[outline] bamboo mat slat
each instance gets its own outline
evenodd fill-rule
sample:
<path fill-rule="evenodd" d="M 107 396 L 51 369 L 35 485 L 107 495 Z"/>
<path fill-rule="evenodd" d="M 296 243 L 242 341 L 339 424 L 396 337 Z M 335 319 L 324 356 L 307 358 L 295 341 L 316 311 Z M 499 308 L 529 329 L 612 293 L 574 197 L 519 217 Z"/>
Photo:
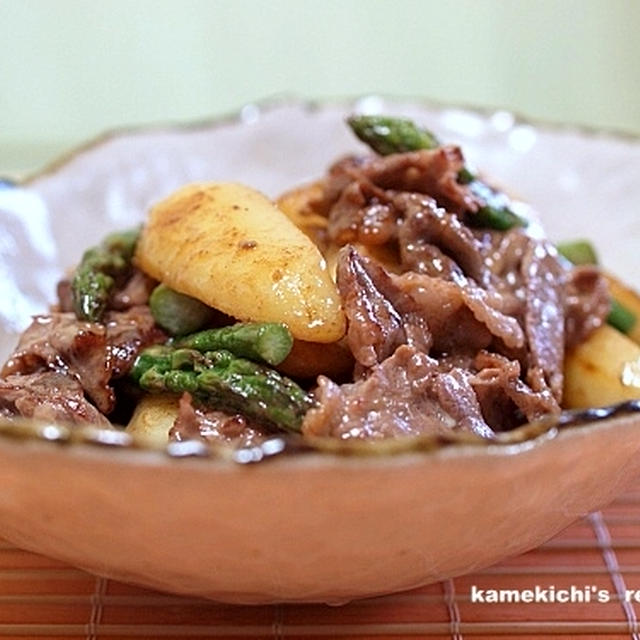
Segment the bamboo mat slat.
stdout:
<path fill-rule="evenodd" d="M 233 606 L 156 592 L 93 576 L 54 560 L 16 548 L 0 539 L 0 639 L 39 639 L 96 640 L 207 638 L 224 639 L 306 639 L 326 638 L 368 640 L 495 638 L 531 639 L 640 638 L 640 491 L 636 490 L 622 496 L 603 511 L 589 515 L 537 549 L 474 574 L 398 594 L 355 602 L 339 607 L 316 605 Z M 473 590 L 534 590 L 537 584 L 540 588 L 604 590 L 611 596 L 608 602 L 580 602 L 492 603 L 473 601 Z M 638 590 L 637 601 L 628 592 Z"/>

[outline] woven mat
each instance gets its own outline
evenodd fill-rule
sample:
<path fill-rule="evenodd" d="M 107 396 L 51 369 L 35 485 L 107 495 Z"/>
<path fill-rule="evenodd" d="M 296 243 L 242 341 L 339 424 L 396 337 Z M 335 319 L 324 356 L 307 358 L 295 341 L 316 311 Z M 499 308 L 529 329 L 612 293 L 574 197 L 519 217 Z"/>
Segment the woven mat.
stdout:
<path fill-rule="evenodd" d="M 477 638 L 635 638 L 640 639 L 637 617 L 640 612 L 640 491 L 625 494 L 605 510 L 590 515 L 538 549 L 478 573 L 396 595 L 356 602 L 338 608 L 321 605 L 232 606 L 158 593 L 90 575 L 56 561 L 23 551 L 0 541 L 0 638 L 60 638 L 94 640 L 105 638 L 271 638 L 336 638 L 340 639 Z M 556 593 L 573 600 L 567 603 L 552 602 L 551 587 Z M 514 589 L 520 599 L 534 597 L 538 602 L 512 602 Z M 487 602 L 491 590 L 503 602 Z M 608 602 L 597 601 L 597 592 L 608 594 Z M 633 599 L 638 589 L 638 604 Z"/>

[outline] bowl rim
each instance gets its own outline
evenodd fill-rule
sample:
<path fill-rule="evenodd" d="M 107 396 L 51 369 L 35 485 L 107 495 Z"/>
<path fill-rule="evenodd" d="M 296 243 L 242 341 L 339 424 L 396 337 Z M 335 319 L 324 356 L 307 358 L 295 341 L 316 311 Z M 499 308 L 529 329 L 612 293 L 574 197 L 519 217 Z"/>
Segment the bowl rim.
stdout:
<path fill-rule="evenodd" d="M 98 134 L 68 148 L 38 169 L 12 182 L 19 187 L 29 187 L 39 179 L 55 173 L 84 153 L 91 151 L 115 139 L 131 136 L 159 133 L 176 133 L 215 129 L 223 126 L 246 123 L 245 112 L 251 110 L 251 119 L 283 109 L 288 108 L 297 108 L 309 113 L 328 108 L 355 108 L 365 100 L 378 99 L 390 104 L 410 104 L 422 108 L 442 111 L 449 110 L 463 111 L 487 118 L 499 112 L 507 114 L 513 118 L 513 125 L 527 125 L 546 131 L 558 133 L 573 133 L 590 138 L 605 137 L 623 142 L 640 143 L 640 132 L 604 126 L 599 126 L 533 117 L 513 109 L 497 106 L 482 106 L 461 102 L 439 100 L 430 97 L 390 94 L 381 92 L 338 96 L 323 98 L 309 98 L 290 93 L 280 93 L 248 102 L 237 108 L 218 115 L 190 120 L 162 121 L 111 127 Z"/>
<path fill-rule="evenodd" d="M 289 434 L 275 434 L 266 441 L 268 446 L 236 450 L 236 454 L 224 447 L 199 441 L 171 442 L 165 447 L 153 446 L 123 431 L 97 427 L 93 425 L 71 426 L 27 420 L 15 420 L 0 417 L 0 447 L 6 441 L 34 441 L 85 450 L 100 448 L 131 452 L 133 461 L 141 460 L 140 456 L 158 456 L 158 460 L 204 459 L 234 466 L 250 464 L 269 458 L 281 458 L 280 454 L 286 451 L 285 461 L 295 460 L 297 451 L 303 451 L 307 460 L 386 460 L 411 457 L 499 454 L 512 455 L 555 440 L 564 433 L 610 427 L 617 414 L 627 411 L 640 413 L 640 400 L 579 412 L 565 412 L 561 420 L 551 417 L 522 425 L 491 440 L 469 433 L 454 432 L 450 434 L 400 438 L 382 442 L 355 443 L 327 438 L 305 438 L 305 442 Z M 459 110 L 486 118 L 498 112 L 510 114 L 514 126 L 525 125 L 553 133 L 570 133 L 589 138 L 603 137 L 622 142 L 640 144 L 640 133 L 610 128 L 532 118 L 507 108 L 447 102 L 425 97 L 374 93 L 315 99 L 303 98 L 293 94 L 279 94 L 247 103 L 239 108 L 220 115 L 188 121 L 163 122 L 115 127 L 68 149 L 37 170 L 15 181 L 11 180 L 0 185 L 5 188 L 32 188 L 40 179 L 52 176 L 83 155 L 115 140 L 149 134 L 184 133 L 217 129 L 226 126 L 247 126 L 246 110 L 250 111 L 250 120 L 285 109 L 295 108 L 309 114 L 329 108 L 356 109 L 364 100 L 377 99 L 389 105 L 409 105 L 436 111 Z"/>

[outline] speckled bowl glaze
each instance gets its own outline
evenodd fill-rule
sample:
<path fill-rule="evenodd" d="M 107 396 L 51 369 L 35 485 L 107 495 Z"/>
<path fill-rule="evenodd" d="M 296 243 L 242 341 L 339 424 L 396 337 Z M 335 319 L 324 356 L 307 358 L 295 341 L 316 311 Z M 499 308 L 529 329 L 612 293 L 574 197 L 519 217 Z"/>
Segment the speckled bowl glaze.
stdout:
<path fill-rule="evenodd" d="M 335 603 L 405 589 L 478 569 L 538 545 L 581 516 L 608 503 L 640 474 L 640 404 L 631 402 L 624 410 L 600 412 L 562 424 L 541 423 L 520 428 L 492 444 L 468 436 L 393 443 L 383 450 L 319 445 L 316 449 L 276 437 L 261 448 L 230 455 L 190 442 L 163 450 L 149 450 L 122 433 L 87 429 L 72 432 L 60 425 L 0 424 L 0 535 L 17 545 L 60 559 L 99 574 L 159 589 L 231 602 L 322 601 Z M 76 262 L 84 249 L 109 231 L 141 222 L 148 207 L 184 183 L 199 180 L 243 181 L 272 195 L 319 175 L 336 156 L 360 148 L 342 122 L 353 110 L 406 115 L 433 129 L 441 139 L 462 144 L 469 159 L 536 208 L 551 238 L 594 237 L 604 262 L 631 282 L 640 285 L 635 267 L 640 227 L 639 141 L 624 136 L 527 123 L 506 112 L 488 112 L 369 97 L 340 103 L 247 105 L 238 115 L 220 121 L 116 132 L 85 146 L 22 184 L 0 188 L 0 285 L 5 303 L 0 310 L 0 355 L 7 355 L 32 314 L 43 311 L 53 299 L 57 277 Z"/>

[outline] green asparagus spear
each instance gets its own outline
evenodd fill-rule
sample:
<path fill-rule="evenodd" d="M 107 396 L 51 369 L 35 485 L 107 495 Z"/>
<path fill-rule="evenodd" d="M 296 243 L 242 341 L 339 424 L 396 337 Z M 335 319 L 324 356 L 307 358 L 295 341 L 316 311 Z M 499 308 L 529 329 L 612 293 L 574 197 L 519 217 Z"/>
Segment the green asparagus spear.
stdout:
<path fill-rule="evenodd" d="M 131 266 L 131 261 L 139 233 L 138 229 L 111 234 L 106 237 L 100 245 L 89 249 L 85 252 L 75 272 L 72 282 L 72 294 L 74 310 L 79 319 L 93 321 L 99 321 L 104 313 L 109 297 L 117 278 L 122 277 L 128 272 Z"/>
<path fill-rule="evenodd" d="M 175 291 L 164 284 L 160 284 L 153 291 L 149 299 L 150 310 L 157 324 L 166 330 L 172 335 L 183 335 L 196 331 L 211 321 L 215 314 L 214 309 L 192 297 Z"/>
<path fill-rule="evenodd" d="M 373 150 L 382 155 L 425 149 L 432 149 L 439 146 L 439 142 L 433 133 L 426 129 L 418 127 L 415 123 L 407 119 L 370 115 L 349 116 L 347 123 L 358 138 L 370 146 Z"/>
<path fill-rule="evenodd" d="M 621 332 L 627 335 L 633 328 L 637 321 L 637 316 L 629 309 L 617 300 L 612 297 L 610 311 L 607 317 L 607 323 Z"/>
<path fill-rule="evenodd" d="M 463 168 L 458 175 L 458 182 L 467 185 L 475 197 L 484 203 L 475 213 L 468 216 L 469 224 L 476 227 L 486 227 L 503 231 L 519 226 L 526 226 L 527 221 L 516 214 L 510 209 L 510 200 L 506 194 L 495 189 L 477 177 L 467 168 Z"/>
<path fill-rule="evenodd" d="M 231 326 L 207 330 L 180 338 L 175 341 L 175 346 L 193 349 L 203 352 L 221 350 L 227 350 L 238 356 L 267 363 L 271 365 L 278 365 L 288 356 L 293 344 L 293 339 L 286 325 L 278 323 L 239 323 Z"/>
<path fill-rule="evenodd" d="M 304 415 L 312 405 L 312 397 L 294 382 L 270 368 L 233 355 L 228 351 L 221 350 L 203 353 L 190 349 L 177 349 L 152 347 L 142 352 L 134 364 L 131 374 L 141 388 L 153 393 L 180 392 L 188 391 L 198 400 L 211 408 L 240 413 L 261 423 L 292 431 L 299 431 Z"/>
<path fill-rule="evenodd" d="M 558 252 L 575 265 L 594 265 L 598 264 L 598 258 L 595 250 L 591 243 L 585 240 L 577 240 L 556 245 Z"/>

